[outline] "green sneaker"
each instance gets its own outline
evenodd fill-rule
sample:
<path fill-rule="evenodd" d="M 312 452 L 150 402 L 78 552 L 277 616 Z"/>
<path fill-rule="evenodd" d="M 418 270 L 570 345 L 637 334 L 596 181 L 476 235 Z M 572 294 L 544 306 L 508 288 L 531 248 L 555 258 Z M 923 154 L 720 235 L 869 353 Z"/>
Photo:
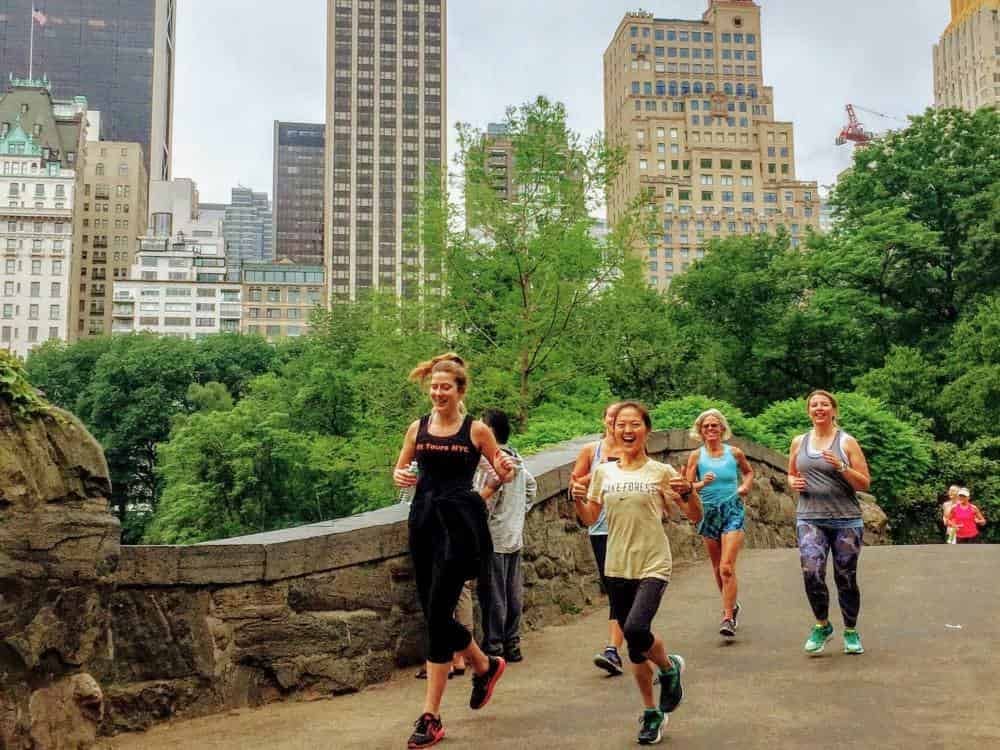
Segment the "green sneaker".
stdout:
<path fill-rule="evenodd" d="M 814 626 L 809 637 L 804 645 L 804 650 L 810 654 L 818 654 L 822 652 L 828 640 L 832 637 L 834 630 L 831 623 L 824 626 L 818 624 Z"/>
<path fill-rule="evenodd" d="M 659 673 L 660 689 L 660 698 L 659 703 L 660 709 L 664 714 L 668 714 L 675 710 L 682 700 L 683 694 L 681 682 L 681 676 L 685 668 L 685 661 L 680 655 L 672 654 L 667 656 L 674 667 L 667 672 L 661 668 Z"/>
<path fill-rule="evenodd" d="M 864 649 L 859 634 L 856 629 L 845 629 L 843 633 L 844 651 L 845 654 L 864 654 Z"/>
<path fill-rule="evenodd" d="M 663 713 L 657 709 L 645 709 L 644 713 L 640 720 L 641 725 L 637 740 L 639 745 L 649 745 L 661 743 L 662 738 L 662 728 L 667 719 Z"/>

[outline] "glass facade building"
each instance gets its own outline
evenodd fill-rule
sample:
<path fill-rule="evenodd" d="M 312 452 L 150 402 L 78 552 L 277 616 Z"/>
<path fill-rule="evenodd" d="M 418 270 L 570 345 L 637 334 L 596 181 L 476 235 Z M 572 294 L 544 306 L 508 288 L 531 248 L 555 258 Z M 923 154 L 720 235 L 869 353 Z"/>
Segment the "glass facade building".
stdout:
<path fill-rule="evenodd" d="M 175 0 L 34 0 L 45 18 L 44 26 L 35 22 L 33 68 L 35 77 L 45 75 L 51 83 L 53 96 L 64 98 L 85 95 L 89 109 L 101 111 L 101 140 L 141 143 L 148 173 L 155 179 L 169 179 L 170 122 L 172 115 L 174 14 Z M 27 77 L 31 26 L 32 0 L 0 0 L 0 76 L 5 84 L 9 77 Z"/>
<path fill-rule="evenodd" d="M 323 265 L 325 125 L 319 124 L 274 121 L 273 189 L 274 252 L 277 259 L 287 259 L 300 264 Z"/>

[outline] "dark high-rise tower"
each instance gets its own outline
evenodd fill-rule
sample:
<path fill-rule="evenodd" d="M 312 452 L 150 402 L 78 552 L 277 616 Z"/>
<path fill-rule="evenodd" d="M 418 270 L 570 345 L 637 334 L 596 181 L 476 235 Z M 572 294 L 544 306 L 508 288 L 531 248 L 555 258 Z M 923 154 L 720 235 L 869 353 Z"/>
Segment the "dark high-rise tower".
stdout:
<path fill-rule="evenodd" d="M 32 0 L 0 0 L 0 87 L 12 76 L 24 79 L 28 74 L 31 27 L 34 23 L 33 77 L 47 76 L 54 97 L 86 96 L 89 109 L 101 111 L 101 139 L 141 143 L 150 179 L 170 179 L 170 159 L 174 61 L 175 0 L 34 0 L 39 11 L 32 22 Z"/>
<path fill-rule="evenodd" d="M 311 265 L 323 265 L 325 125 L 319 124 L 274 121 L 273 187 L 274 257 L 278 259 L 286 258 L 296 263 Z"/>

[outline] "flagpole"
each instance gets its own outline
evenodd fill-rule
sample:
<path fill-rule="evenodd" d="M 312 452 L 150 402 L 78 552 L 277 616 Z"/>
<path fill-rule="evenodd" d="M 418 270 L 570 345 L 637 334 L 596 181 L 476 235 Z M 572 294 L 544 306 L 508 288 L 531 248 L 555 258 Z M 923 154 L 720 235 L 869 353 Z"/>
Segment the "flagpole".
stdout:
<path fill-rule="evenodd" d="M 35 10 L 32 2 L 31 9 L 30 23 L 29 48 L 29 63 L 28 78 L 30 81 L 33 77 L 33 41 L 35 20 L 34 15 Z"/>

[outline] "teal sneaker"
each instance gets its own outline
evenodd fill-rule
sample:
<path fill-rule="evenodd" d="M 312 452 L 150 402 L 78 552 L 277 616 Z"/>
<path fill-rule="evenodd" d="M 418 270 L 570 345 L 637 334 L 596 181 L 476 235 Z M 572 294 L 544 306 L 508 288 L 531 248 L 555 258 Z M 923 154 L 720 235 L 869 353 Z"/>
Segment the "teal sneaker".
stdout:
<path fill-rule="evenodd" d="M 818 654 L 823 651 L 826 643 L 833 636 L 834 630 L 831 623 L 824 626 L 818 624 L 814 625 L 810 635 L 804 645 L 804 650 L 810 654 Z"/>
<path fill-rule="evenodd" d="M 641 725 L 637 740 L 639 745 L 649 745 L 661 743 L 662 737 L 662 727 L 666 724 L 667 718 L 662 712 L 655 708 L 653 709 L 645 709 L 644 713 L 640 720 Z"/>
<path fill-rule="evenodd" d="M 681 682 L 681 676 L 685 668 L 685 661 L 680 655 L 672 654 L 667 656 L 673 666 L 669 671 L 660 669 L 659 676 L 661 693 L 659 703 L 660 709 L 664 714 L 668 714 L 675 710 L 682 700 L 683 694 Z"/>
<path fill-rule="evenodd" d="M 864 649 L 859 634 L 856 629 L 845 629 L 843 633 L 844 651 L 845 654 L 864 654 Z"/>

